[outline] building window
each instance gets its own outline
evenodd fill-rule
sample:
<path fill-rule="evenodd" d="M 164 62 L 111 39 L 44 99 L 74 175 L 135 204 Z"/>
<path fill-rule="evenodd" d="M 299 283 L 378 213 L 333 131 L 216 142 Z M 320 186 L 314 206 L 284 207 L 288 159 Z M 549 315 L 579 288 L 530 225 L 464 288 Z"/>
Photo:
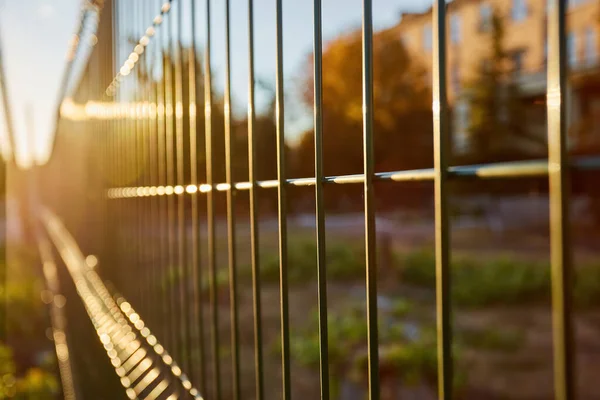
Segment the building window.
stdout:
<path fill-rule="evenodd" d="M 492 63 L 490 59 L 486 58 L 481 60 L 480 67 L 481 72 L 486 73 L 490 72 L 492 69 Z"/>
<path fill-rule="evenodd" d="M 401 42 L 404 48 L 407 49 L 409 46 L 410 48 L 410 39 L 409 35 L 405 33 L 401 35 Z"/>
<path fill-rule="evenodd" d="M 457 44 L 460 42 L 461 38 L 461 20 L 459 15 L 452 15 L 450 19 L 450 33 L 451 41 L 453 44 Z"/>
<path fill-rule="evenodd" d="M 451 83 L 454 94 L 458 94 L 461 90 L 460 71 L 460 69 L 458 63 L 454 63 L 452 66 L 451 73 Z"/>
<path fill-rule="evenodd" d="M 426 51 L 431 51 L 432 49 L 432 29 L 431 24 L 426 24 L 423 29 L 423 49 Z"/>
<path fill-rule="evenodd" d="M 589 0 L 571 0 L 568 2 L 568 6 L 573 7 L 578 6 L 587 2 Z"/>
<path fill-rule="evenodd" d="M 577 53 L 577 40 L 576 36 L 574 32 L 570 32 L 567 37 L 567 46 L 568 62 L 570 66 L 574 66 L 576 65 L 578 60 Z"/>
<path fill-rule="evenodd" d="M 521 74 L 524 68 L 524 57 L 525 51 L 523 50 L 517 50 L 519 51 L 514 51 L 511 55 L 512 62 L 513 66 L 513 73 L 517 75 Z"/>
<path fill-rule="evenodd" d="M 527 5 L 526 0 L 513 0 L 511 13 L 513 21 L 521 21 L 527 18 Z"/>
<path fill-rule="evenodd" d="M 491 5 L 486 3 L 482 3 L 480 7 L 480 23 L 479 27 L 481 32 L 488 32 L 491 30 L 492 24 L 493 11 Z"/>
<path fill-rule="evenodd" d="M 597 36 L 595 31 L 593 27 L 588 27 L 585 32 L 585 57 L 587 65 L 595 64 L 597 61 Z"/>
<path fill-rule="evenodd" d="M 470 118 L 470 107 L 468 101 L 460 100 L 456 104 L 455 111 L 454 109 L 455 114 L 453 118 L 454 131 L 453 134 L 453 142 L 455 150 L 459 153 L 463 153 L 468 149 L 469 139 L 468 132 L 471 123 Z"/>
<path fill-rule="evenodd" d="M 432 71 L 427 71 L 424 75 L 424 83 L 426 87 L 432 87 L 433 85 L 433 76 L 431 72 Z"/>

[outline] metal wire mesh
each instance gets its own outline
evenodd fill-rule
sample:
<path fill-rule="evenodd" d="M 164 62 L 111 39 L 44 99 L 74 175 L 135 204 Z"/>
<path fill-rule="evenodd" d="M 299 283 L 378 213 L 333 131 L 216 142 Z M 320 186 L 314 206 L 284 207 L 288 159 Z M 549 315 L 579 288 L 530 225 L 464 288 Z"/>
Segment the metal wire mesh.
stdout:
<path fill-rule="evenodd" d="M 556 399 L 574 399 L 570 278 L 572 251 L 569 230 L 569 176 L 575 171 L 600 168 L 600 159 L 593 157 L 568 160 L 566 140 L 565 90 L 566 86 L 565 26 L 566 0 L 550 0 L 547 23 L 548 51 L 547 115 L 549 152 L 548 159 L 450 167 L 449 105 L 447 96 L 446 1 L 434 1 L 432 26 L 433 60 L 432 86 L 433 90 L 434 167 L 426 170 L 375 171 L 373 149 L 373 43 L 372 0 L 363 0 L 362 57 L 363 173 L 354 175 L 325 176 L 323 167 L 322 66 L 323 49 L 321 0 L 314 0 L 314 110 L 315 177 L 289 178 L 286 169 L 282 0 L 276 0 L 276 82 L 275 87 L 277 179 L 258 181 L 255 76 L 254 1 L 248 0 L 248 181 L 235 180 L 232 167 L 236 154 L 232 139 L 230 2 L 172 0 L 161 5 L 154 1 L 109 2 L 105 6 L 118 15 L 119 24 L 99 34 L 99 43 L 106 43 L 104 58 L 92 58 L 84 86 L 94 106 L 79 107 L 75 104 L 63 112 L 63 120 L 80 120 L 77 130 L 90 130 L 106 172 L 102 188 L 95 193 L 103 207 L 101 228 L 105 259 L 124 270 L 109 273 L 133 304 L 137 304 L 190 375 L 190 379 L 208 399 L 223 399 L 223 386 L 231 387 L 232 398 L 241 399 L 240 366 L 243 362 L 240 352 L 238 261 L 236 257 L 236 205 L 239 192 L 249 191 L 253 326 L 256 399 L 263 399 L 275 382 L 265 379 L 261 295 L 259 215 L 259 192 L 277 188 L 277 202 L 282 389 L 284 399 L 292 397 L 288 285 L 288 187 L 314 185 L 317 253 L 320 387 L 321 399 L 330 398 L 327 320 L 327 273 L 324 190 L 327 185 L 363 185 L 364 195 L 366 316 L 368 333 L 368 399 L 380 399 L 377 288 L 377 242 L 375 220 L 375 182 L 429 181 L 434 184 L 435 226 L 438 398 L 451 400 L 453 379 L 450 256 L 449 182 L 460 180 L 513 179 L 547 176 L 549 180 L 555 386 Z M 224 136 L 224 166 L 217 165 L 215 154 L 213 80 L 211 61 L 212 10 L 214 3 L 225 8 Z M 227 251 L 231 365 L 224 367 L 222 353 L 226 340 L 218 329 L 223 318 L 219 298 L 217 256 L 219 251 Z M 218 248 L 216 234 L 218 192 L 226 192 L 227 249 Z M 205 29 L 203 53 L 200 57 L 195 31 L 200 27 Z M 192 42 L 186 49 L 182 46 L 183 28 L 190 30 Z M 206 255 L 201 254 L 201 229 L 205 227 Z M 113 237 L 117 226 L 125 226 L 126 236 Z M 198 123 L 203 94 L 204 128 Z M 203 19 L 198 21 L 197 4 L 204 5 Z M 223 167 L 225 182 L 219 182 L 217 171 Z M 197 153 L 203 135 L 205 155 Z M 135 38 L 128 51 L 122 40 Z M 221 381 L 225 367 L 231 382 Z M 113 79 L 112 70 L 124 59 Z M 115 244 L 122 246 L 115 255 Z"/>

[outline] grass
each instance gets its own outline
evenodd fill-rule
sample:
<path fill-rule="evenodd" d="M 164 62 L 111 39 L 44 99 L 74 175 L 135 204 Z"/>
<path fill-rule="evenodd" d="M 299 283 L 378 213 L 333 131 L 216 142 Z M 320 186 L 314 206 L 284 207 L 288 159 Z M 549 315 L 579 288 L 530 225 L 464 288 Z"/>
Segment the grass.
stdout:
<path fill-rule="evenodd" d="M 437 354 L 435 325 L 432 321 L 421 324 L 417 337 L 408 333 L 405 318 L 417 312 L 414 306 L 406 299 L 402 304 L 380 314 L 380 321 L 387 320 L 386 326 L 380 326 L 379 350 L 380 372 L 381 376 L 394 377 L 389 382 L 400 381 L 406 388 L 422 385 L 434 388 L 437 375 Z M 337 390 L 344 379 L 353 381 L 363 386 L 366 384 L 368 362 L 366 346 L 367 342 L 367 320 L 363 308 L 347 307 L 345 310 L 328 314 L 328 336 L 330 376 L 333 398 L 338 395 Z M 318 328 L 318 315 L 316 309 L 312 314 L 311 322 L 299 331 L 293 332 L 290 338 L 291 354 L 294 361 L 305 367 L 318 371 L 320 359 L 320 350 Z M 459 373 L 456 380 L 457 389 L 464 385 L 466 376 Z M 274 349 L 280 353 L 280 340 L 274 342 Z M 454 348 L 455 353 L 461 352 L 459 345 Z"/>
<path fill-rule="evenodd" d="M 575 279 L 574 301 L 576 305 L 583 307 L 591 307 L 600 303 L 600 264 L 591 264 L 585 265 L 576 270 Z"/>
<path fill-rule="evenodd" d="M 363 277 L 365 272 L 364 261 L 364 252 L 353 248 L 342 243 L 334 243 L 328 245 L 326 250 L 327 272 L 327 278 L 336 281 L 346 281 L 355 280 Z M 290 284 L 299 284 L 308 282 L 316 279 L 317 273 L 317 247 L 315 241 L 301 240 L 290 244 L 288 248 L 288 280 Z M 278 254 L 274 253 L 268 253 L 263 256 L 264 261 L 261 265 L 261 276 L 264 282 L 273 283 L 279 282 L 280 271 L 279 260 Z"/>
<path fill-rule="evenodd" d="M 402 298 L 403 299 L 398 299 L 394 301 L 391 308 L 391 312 L 393 316 L 397 318 L 401 318 L 406 316 L 410 314 L 414 311 L 414 307 L 413 303 L 406 299 Z"/>
<path fill-rule="evenodd" d="M 496 329 L 486 329 L 484 330 L 465 330 L 460 334 L 458 339 L 463 343 L 474 349 L 507 353 L 513 353 L 521 349 L 525 341 L 525 333 L 520 330 Z"/>
<path fill-rule="evenodd" d="M 530 261 L 501 256 L 475 257 L 462 256 L 451 260 L 451 294 L 453 302 L 461 307 L 480 308 L 498 305 L 515 306 L 549 301 L 551 291 L 550 268 L 547 262 Z M 428 249 L 418 249 L 413 251 L 392 255 L 392 269 L 380 269 L 380 279 L 432 290 L 435 286 L 435 253 Z M 363 282 L 365 278 L 364 250 L 359 246 L 354 246 L 341 242 L 329 242 L 326 251 L 326 260 L 327 278 L 329 282 Z M 299 239 L 289 243 L 287 267 L 289 285 L 299 285 L 315 281 L 317 277 L 317 250 L 315 242 L 307 239 Z M 584 265 L 575 269 L 574 290 L 575 304 L 579 307 L 589 307 L 600 303 L 600 263 Z M 278 284 L 280 277 L 279 257 L 276 250 L 268 250 L 261 254 L 260 276 L 264 284 Z M 239 285 L 249 285 L 252 278 L 251 266 L 241 264 L 238 268 Z M 220 268 L 217 275 L 217 290 L 226 290 L 229 280 L 227 268 Z M 173 285 L 180 279 L 167 270 L 164 282 Z M 203 290 L 208 289 L 209 279 L 205 278 L 203 282 Z M 402 304 L 396 304 L 398 313 L 402 313 Z"/>
<path fill-rule="evenodd" d="M 504 257 L 491 257 L 480 259 L 462 257 L 451 261 L 451 297 L 456 304 L 467 307 L 483 307 L 497 305 L 522 305 L 549 300 L 551 287 L 549 264 L 544 262 L 525 261 Z M 422 249 L 404 254 L 396 266 L 402 282 L 409 285 L 430 288 L 435 287 L 435 256 L 433 251 Z M 600 264 L 589 264 L 575 269 L 575 282 L 574 291 L 576 306 L 589 306 L 600 303 Z"/>
<path fill-rule="evenodd" d="M 379 344 L 379 367 L 383 386 L 387 382 L 393 385 L 400 383 L 406 388 L 426 387 L 434 391 L 437 378 L 437 353 L 435 319 L 423 320 L 416 304 L 407 299 L 401 299 L 388 309 L 380 311 Z M 335 398 L 343 381 L 352 381 L 365 388 L 368 370 L 366 316 L 362 307 L 347 306 L 344 310 L 328 313 L 328 336 L 331 395 Z M 487 352 L 514 353 L 522 349 L 526 341 L 525 332 L 517 329 L 477 328 L 464 328 L 454 327 L 455 339 L 452 351 L 455 359 L 460 360 L 467 349 Z M 318 331 L 318 315 L 316 309 L 312 314 L 310 321 L 303 329 L 292 332 L 290 342 L 292 359 L 300 365 L 318 372 L 320 363 L 320 343 Z M 468 366 L 464 365 L 455 371 L 454 386 L 456 393 L 461 393 L 467 388 Z M 278 338 L 273 347 L 280 354 L 280 342 Z M 418 334 L 414 335 L 416 325 Z"/>

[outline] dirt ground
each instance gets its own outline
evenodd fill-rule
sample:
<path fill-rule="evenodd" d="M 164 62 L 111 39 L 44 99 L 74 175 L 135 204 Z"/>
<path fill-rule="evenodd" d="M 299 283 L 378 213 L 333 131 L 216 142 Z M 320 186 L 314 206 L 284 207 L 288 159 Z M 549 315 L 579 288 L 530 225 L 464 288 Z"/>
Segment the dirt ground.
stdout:
<path fill-rule="evenodd" d="M 551 304 L 540 304 L 533 306 L 454 310 L 455 329 L 509 329 L 524 335 L 518 351 L 505 351 L 467 347 L 454 367 L 467 375 L 466 387 L 460 398 L 472 400 L 485 399 L 545 400 L 553 398 L 553 370 Z M 493 233 L 483 226 L 453 231 L 453 254 L 461 255 L 466 254 L 483 258 L 500 255 L 509 255 L 531 260 L 547 260 L 549 251 L 548 233 L 542 229 L 533 229 L 514 232 Z M 600 373 L 600 307 L 576 311 L 576 374 L 579 399 L 591 400 L 600 399 L 596 381 Z M 281 357 L 276 348 L 280 333 L 279 288 L 277 284 L 263 284 L 261 295 L 265 389 L 267 399 L 281 399 Z M 255 399 L 254 322 L 252 292 L 250 285 L 240 285 L 239 311 L 241 374 L 243 399 Z M 289 321 L 292 334 L 306 329 L 317 303 L 316 280 L 307 284 L 289 286 Z M 401 286 L 382 271 L 379 286 L 380 303 L 402 298 L 419 303 L 419 312 L 435 317 L 434 292 Z M 225 400 L 231 397 L 230 311 L 227 287 L 219 296 L 221 379 Z M 389 234 L 389 242 L 393 252 L 432 246 L 433 228 L 430 224 L 421 223 L 416 225 L 399 227 L 397 231 L 379 233 L 379 239 Z M 330 313 L 342 310 L 349 303 L 364 304 L 364 282 L 359 281 L 344 284 L 328 282 L 328 309 Z M 303 367 L 292 359 L 291 373 L 293 397 L 299 399 L 319 399 L 319 373 L 317 369 Z M 576 263 L 600 259 L 599 249 L 589 244 L 595 242 L 584 232 L 576 232 L 575 237 L 582 237 L 575 247 Z M 360 228 L 346 228 L 328 230 L 328 236 L 353 246 L 363 246 L 363 234 Z M 427 400 L 435 398 L 435 385 L 417 387 L 384 400 L 409 399 Z M 250 245 L 245 239 L 248 235 L 243 225 L 238 231 L 237 251 L 240 268 L 246 268 L 249 263 Z M 268 252 L 277 249 L 276 226 L 274 230 L 266 227 L 261 232 L 261 252 Z M 348 382 L 349 390 L 343 390 L 339 400 L 362 400 L 363 387 Z M 312 239 L 315 233 L 311 227 L 292 227 L 289 240 Z M 220 268 L 226 269 L 226 236 L 221 233 L 217 242 Z M 212 390 L 209 384 L 207 391 L 209 399 Z M 206 307 L 204 313 L 206 319 L 210 309 Z M 345 383 L 347 378 L 341 375 L 340 380 Z"/>
<path fill-rule="evenodd" d="M 507 329 L 524 333 L 525 338 L 518 351 L 501 352 L 496 350 L 466 349 L 459 360 L 455 360 L 457 369 L 466 373 L 467 379 L 466 391 L 461 398 L 470 399 L 499 399 L 540 400 L 553 398 L 553 376 L 551 315 L 549 305 L 515 308 L 495 308 L 480 310 L 456 310 L 456 321 L 459 328 Z M 576 335 L 577 381 L 580 399 L 591 400 L 600 399 L 596 383 L 600 366 L 600 309 L 576 313 Z M 274 348 L 280 334 L 279 288 L 275 285 L 265 285 L 262 294 L 263 350 L 267 399 L 279 399 L 281 395 L 281 357 Z M 252 302 L 252 291 L 243 289 L 239 298 L 242 390 L 245 400 L 254 398 L 254 341 Z M 316 288 L 314 284 L 290 287 L 290 302 L 289 315 L 292 333 L 303 329 L 309 323 L 310 313 L 316 302 Z M 294 398 L 305 399 L 319 399 L 319 370 L 302 367 L 292 360 L 292 389 Z M 231 376 L 229 342 L 229 303 L 225 301 L 220 304 L 221 320 L 220 329 L 222 342 L 221 353 L 224 398 L 228 398 L 229 380 Z M 330 285 L 328 292 L 330 313 L 357 299 L 357 294 L 364 289 L 360 284 L 350 288 L 346 285 Z M 428 400 L 427 392 L 433 395 L 435 388 L 431 388 L 411 393 L 421 400 Z M 434 316 L 434 304 L 421 298 L 423 310 Z M 354 389 L 358 393 L 362 392 L 360 385 Z M 355 399 L 347 396 L 339 400 Z"/>

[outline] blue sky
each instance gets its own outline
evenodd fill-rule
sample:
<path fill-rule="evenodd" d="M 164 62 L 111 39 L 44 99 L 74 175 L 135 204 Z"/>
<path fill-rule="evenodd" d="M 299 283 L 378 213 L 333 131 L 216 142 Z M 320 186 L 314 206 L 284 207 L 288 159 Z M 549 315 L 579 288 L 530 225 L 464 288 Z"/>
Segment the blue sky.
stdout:
<path fill-rule="evenodd" d="M 66 59 L 67 43 L 74 30 L 80 4 L 78 0 L 0 0 L 0 29 L 2 40 L 4 62 L 12 108 L 15 132 L 16 157 L 20 165 L 29 166 L 34 158 L 43 159 L 48 150 L 54 126 L 57 93 Z M 2 137 L 6 137 L 2 112 L 0 128 L 3 133 Z M 26 119 L 27 107 L 35 117 Z"/>
<path fill-rule="evenodd" d="M 41 164 L 47 159 L 55 127 L 55 116 L 57 93 L 65 63 L 68 42 L 75 28 L 80 0 L 0 0 L 0 29 L 15 123 L 16 143 L 16 154 L 19 164 L 27 167 L 36 161 Z M 312 48 L 312 2 L 307 0 L 284 0 L 284 75 L 286 87 L 286 108 L 288 112 L 288 128 L 291 135 L 302 130 L 310 122 L 298 107 L 294 90 L 299 72 Z M 243 113 L 247 103 L 247 91 L 248 81 L 247 0 L 231 0 L 231 17 L 232 89 L 234 97 L 234 110 L 238 113 Z M 274 85 L 275 73 L 275 0 L 255 0 L 255 69 L 257 78 Z M 325 41 L 341 33 L 360 26 L 362 10 L 362 0 L 322 0 L 323 36 Z M 421 11 L 431 4 L 431 0 L 373 0 L 373 10 L 375 29 L 380 29 L 394 24 L 399 20 L 401 11 Z M 222 0 L 212 0 L 212 62 L 216 86 L 223 88 L 224 43 L 224 9 Z M 204 1 L 196 0 L 198 5 L 197 40 L 201 47 L 204 42 Z M 267 98 L 266 92 L 257 91 L 258 100 L 264 104 Z M 34 118 L 26 119 L 27 107 Z M 4 122 L 0 120 L 0 131 L 5 132 Z M 150 0 L 126 0 L 132 2 Z M 184 14 L 189 11 L 184 5 Z M 186 34 L 183 41 L 190 37 Z"/>

